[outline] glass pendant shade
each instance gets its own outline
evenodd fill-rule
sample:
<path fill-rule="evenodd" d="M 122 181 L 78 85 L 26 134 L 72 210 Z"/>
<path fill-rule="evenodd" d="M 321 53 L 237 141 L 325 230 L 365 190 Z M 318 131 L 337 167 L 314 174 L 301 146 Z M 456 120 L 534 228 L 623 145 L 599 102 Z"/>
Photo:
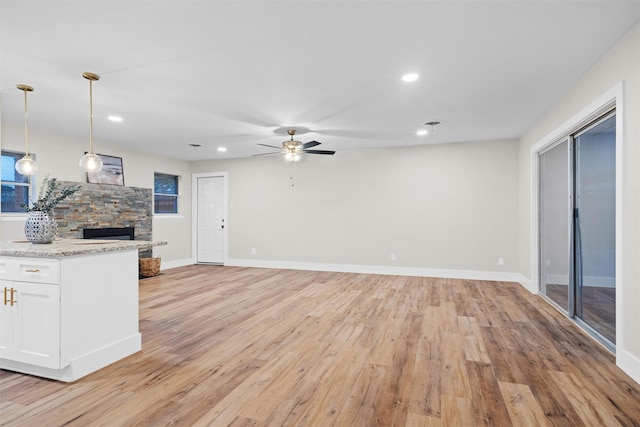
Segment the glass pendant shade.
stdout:
<path fill-rule="evenodd" d="M 90 85 L 90 145 L 88 153 L 81 157 L 78 165 L 86 172 L 98 172 L 103 168 L 103 163 L 100 157 L 93 152 L 92 133 L 93 112 L 92 111 L 92 85 L 93 81 L 97 81 L 100 77 L 96 74 L 88 72 L 84 72 L 83 77 L 89 81 Z"/>
<path fill-rule="evenodd" d="M 36 173 L 38 169 L 36 162 L 30 157 L 28 149 L 28 136 L 27 115 L 28 117 L 27 108 L 27 92 L 33 91 L 33 87 L 27 85 L 19 84 L 16 87 L 24 92 L 24 100 L 25 144 L 25 154 L 23 158 L 17 161 L 15 165 L 15 169 L 18 173 L 23 175 L 28 176 L 32 175 Z"/>
<path fill-rule="evenodd" d="M 285 156 L 284 156 L 286 161 L 295 162 L 300 160 L 301 158 L 301 154 L 297 152 L 286 151 Z"/>
<path fill-rule="evenodd" d="M 296 129 L 291 129 L 286 132 L 290 135 L 290 141 L 283 141 L 283 148 L 284 160 L 290 162 L 296 162 L 302 159 L 302 143 L 293 139 L 296 133 Z"/>
<path fill-rule="evenodd" d="M 82 156 L 79 162 L 79 166 L 86 172 L 97 172 L 101 170 L 103 166 L 103 162 L 99 156 L 94 153 L 89 152 Z"/>
<path fill-rule="evenodd" d="M 30 155 L 27 154 L 22 158 L 16 162 L 15 166 L 15 170 L 20 174 L 27 176 L 33 175 L 37 172 L 38 168 L 36 162 L 32 159 Z"/>

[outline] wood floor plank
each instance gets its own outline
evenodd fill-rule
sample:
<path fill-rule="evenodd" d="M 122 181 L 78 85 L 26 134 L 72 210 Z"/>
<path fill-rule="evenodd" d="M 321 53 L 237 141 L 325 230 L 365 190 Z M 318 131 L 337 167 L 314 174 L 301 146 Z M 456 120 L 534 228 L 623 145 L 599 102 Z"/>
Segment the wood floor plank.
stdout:
<path fill-rule="evenodd" d="M 506 404 L 499 389 L 498 382 L 495 377 L 492 370 L 491 365 L 475 362 L 466 362 L 468 371 L 470 385 L 476 392 L 472 394 L 471 402 L 473 407 L 475 424 L 479 426 L 497 426 L 510 425 L 510 419 L 507 411 Z"/>
<path fill-rule="evenodd" d="M 212 266 L 189 266 L 164 271 L 158 276 L 140 281 L 140 328 L 143 338 L 143 350 L 70 384 L 4 371 L 0 371 L 0 426 L 257 426 L 494 426 L 549 425 L 557 426 L 606 425 L 640 426 L 640 386 L 616 367 L 614 358 L 542 299 L 514 283 L 452 279 Z"/>
<path fill-rule="evenodd" d="M 446 395 L 442 397 L 442 425 L 449 427 L 465 427 L 478 425 L 474 412 L 473 405 L 470 399 Z"/>
<path fill-rule="evenodd" d="M 545 365 L 536 360 L 538 358 L 528 358 L 521 354 L 519 355 L 514 354 L 514 362 L 520 366 L 520 370 L 524 375 L 525 382 L 530 388 L 536 399 L 543 410 L 545 415 L 554 426 L 562 426 L 567 427 L 584 425 L 580 418 L 570 403 L 572 396 L 568 395 L 564 390 L 560 389 L 551 377 L 551 371 L 546 369 Z"/>
<path fill-rule="evenodd" d="M 540 405 L 527 385 L 501 382 L 499 382 L 500 390 L 505 401 L 508 412 L 513 425 L 524 427 L 543 427 L 552 425 L 545 415 Z"/>
<path fill-rule="evenodd" d="M 592 424 L 613 427 L 621 425 L 613 414 L 610 402 L 597 394 L 591 391 L 591 387 L 576 375 L 571 373 L 557 372 L 552 372 L 552 378 L 557 382 L 558 386 L 564 390 L 566 394 L 573 396 L 570 402 L 573 407 L 586 425 Z"/>
<path fill-rule="evenodd" d="M 478 324 L 474 317 L 462 316 L 458 316 L 458 326 L 464 338 L 463 348 L 466 360 L 487 363 L 491 363 L 489 355 L 484 344 Z"/>
<path fill-rule="evenodd" d="M 441 384 L 441 393 L 444 395 L 466 398 L 470 398 L 471 391 L 465 356 L 464 354 L 465 340 L 461 334 L 455 333 L 442 333 L 442 341 L 448 344 L 442 347 L 442 364 L 440 368 Z"/>
<path fill-rule="evenodd" d="M 442 419 L 434 417 L 430 417 L 409 412 L 407 416 L 407 421 L 404 427 L 443 427 L 444 425 Z"/>
<path fill-rule="evenodd" d="M 516 383 L 526 383 L 525 375 L 522 371 L 522 367 L 518 360 L 521 355 L 519 351 L 512 348 L 512 344 L 510 340 L 504 337 L 504 333 L 508 331 L 500 327 L 481 327 L 480 331 L 483 342 L 489 356 L 494 374 L 498 381 Z"/>
<path fill-rule="evenodd" d="M 412 374 L 412 385 L 410 395 L 410 411 L 416 414 L 432 417 L 441 417 L 441 364 L 440 335 L 436 334 L 434 339 L 428 339 L 423 333 L 416 348 L 416 356 Z M 425 318 L 422 319 L 423 331 L 424 331 Z"/>

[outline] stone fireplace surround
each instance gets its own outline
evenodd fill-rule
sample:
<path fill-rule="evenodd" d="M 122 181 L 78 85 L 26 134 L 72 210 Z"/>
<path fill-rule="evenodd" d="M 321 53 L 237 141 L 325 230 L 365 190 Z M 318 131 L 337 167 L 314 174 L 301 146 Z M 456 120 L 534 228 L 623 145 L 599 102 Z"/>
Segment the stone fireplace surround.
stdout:
<path fill-rule="evenodd" d="M 58 204 L 55 209 L 55 216 L 58 226 L 58 235 L 62 238 L 82 239 L 84 228 L 134 227 L 135 231 L 135 240 L 152 241 L 152 216 L 153 196 L 152 189 L 112 185 L 81 183 L 82 188 Z M 59 181 L 62 186 L 77 185 L 77 182 Z"/>

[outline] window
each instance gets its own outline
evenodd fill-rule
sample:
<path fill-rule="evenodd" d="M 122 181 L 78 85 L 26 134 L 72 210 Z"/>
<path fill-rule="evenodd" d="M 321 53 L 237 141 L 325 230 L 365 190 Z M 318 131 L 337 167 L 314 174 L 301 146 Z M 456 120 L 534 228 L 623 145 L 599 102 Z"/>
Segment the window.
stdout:
<path fill-rule="evenodd" d="M 178 214 L 178 183 L 179 177 L 174 175 L 155 173 L 154 176 L 154 214 Z"/>
<path fill-rule="evenodd" d="M 15 169 L 15 163 L 23 157 L 25 153 L 14 152 L 2 150 L 1 153 L 1 212 L 24 212 L 23 204 L 28 204 L 31 196 L 31 186 L 29 181 L 29 177 L 18 173 Z M 35 155 L 31 154 L 34 159 Z"/>

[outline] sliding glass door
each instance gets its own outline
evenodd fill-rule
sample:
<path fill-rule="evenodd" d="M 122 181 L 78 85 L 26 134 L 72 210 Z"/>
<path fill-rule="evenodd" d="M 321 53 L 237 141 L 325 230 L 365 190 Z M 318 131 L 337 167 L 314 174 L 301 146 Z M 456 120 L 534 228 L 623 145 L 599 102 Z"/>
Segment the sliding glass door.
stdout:
<path fill-rule="evenodd" d="M 616 284 L 615 265 L 615 114 L 599 121 L 592 126 L 575 135 L 574 144 L 576 149 L 575 162 L 575 227 L 576 308 L 575 315 L 611 342 L 615 344 L 615 288 Z"/>
<path fill-rule="evenodd" d="M 540 292 L 551 300 L 566 312 L 569 312 L 571 263 L 570 249 L 571 225 L 571 199 L 570 168 L 571 158 L 569 141 L 565 140 L 541 153 L 539 159 L 540 180 L 539 184 L 540 192 Z"/>
<path fill-rule="evenodd" d="M 550 301 L 564 311 L 611 349 L 615 349 L 615 190 L 616 186 L 615 141 L 615 112 L 611 112 L 539 154 L 540 292 Z"/>

